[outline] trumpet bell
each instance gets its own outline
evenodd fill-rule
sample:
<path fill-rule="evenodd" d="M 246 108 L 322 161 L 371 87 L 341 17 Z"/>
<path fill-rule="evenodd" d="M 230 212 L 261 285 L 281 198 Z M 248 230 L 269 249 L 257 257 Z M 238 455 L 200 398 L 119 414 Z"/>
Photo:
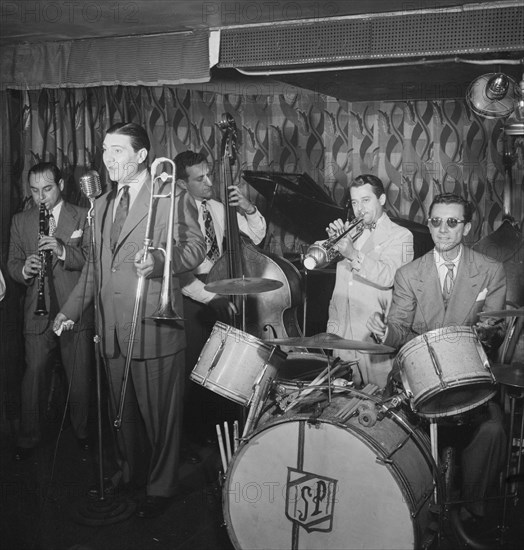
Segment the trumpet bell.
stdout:
<path fill-rule="evenodd" d="M 335 259 L 336 255 L 335 249 L 326 249 L 326 247 L 318 243 L 313 243 L 308 249 L 303 261 L 303 264 L 306 269 L 311 270 L 323 267 L 330 263 Z"/>

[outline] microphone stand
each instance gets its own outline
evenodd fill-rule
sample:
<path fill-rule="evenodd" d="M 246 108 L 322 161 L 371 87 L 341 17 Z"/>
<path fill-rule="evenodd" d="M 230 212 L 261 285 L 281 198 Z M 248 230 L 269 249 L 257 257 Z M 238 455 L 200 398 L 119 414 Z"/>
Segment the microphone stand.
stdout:
<path fill-rule="evenodd" d="M 88 197 L 90 202 L 90 208 L 87 215 L 88 224 L 91 230 L 91 238 L 88 262 L 92 262 L 93 274 L 94 315 L 95 333 L 93 340 L 95 345 L 96 384 L 97 406 L 98 466 L 98 495 L 96 500 L 89 499 L 88 504 L 82 504 L 76 512 L 75 519 L 78 523 L 94 526 L 111 524 L 126 520 L 135 512 L 136 504 L 128 500 L 118 500 L 116 494 L 106 495 L 105 491 L 104 482 L 102 412 L 102 397 L 101 386 L 102 372 L 99 323 L 98 318 L 99 280 L 96 268 L 96 240 L 93 221 L 94 217 L 94 198 Z"/>

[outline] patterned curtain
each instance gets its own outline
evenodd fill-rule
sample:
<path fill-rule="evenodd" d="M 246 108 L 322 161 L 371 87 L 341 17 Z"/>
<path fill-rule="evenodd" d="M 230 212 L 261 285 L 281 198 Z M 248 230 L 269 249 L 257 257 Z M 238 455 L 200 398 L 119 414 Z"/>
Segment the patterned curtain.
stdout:
<path fill-rule="evenodd" d="M 104 181 L 101 146 L 105 129 L 117 121 L 134 121 L 147 128 L 152 142 L 152 158 L 159 156 L 174 157 L 178 152 L 188 149 L 204 152 L 216 168 L 215 179 L 219 179 L 221 159 L 221 133 L 218 124 L 226 111 L 234 117 L 238 131 L 239 162 L 233 177 L 264 212 L 264 199 L 239 177 L 243 169 L 288 172 L 306 172 L 341 205 L 351 179 L 361 173 L 375 173 L 386 183 L 388 211 L 393 215 L 424 224 L 432 197 L 439 192 L 455 192 L 464 195 L 475 204 L 474 226 L 469 238 L 472 243 L 496 229 L 502 218 L 506 172 L 504 163 L 501 121 L 481 118 L 472 113 L 463 100 L 352 103 L 304 91 L 267 95 L 223 94 L 186 87 L 130 87 L 116 86 L 81 89 L 50 89 L 8 92 L 10 128 L 12 178 L 11 195 L 19 200 L 19 208 L 28 196 L 27 171 L 36 161 L 51 160 L 64 170 L 68 200 L 79 203 L 85 201 L 79 189 L 79 177 L 88 169 L 98 169 Z M 513 187 L 511 195 L 511 213 L 518 222 L 524 217 L 523 191 L 523 139 L 518 137 L 511 142 Z M 273 216 L 265 246 L 279 253 L 299 252 L 301 244 L 289 224 Z"/>

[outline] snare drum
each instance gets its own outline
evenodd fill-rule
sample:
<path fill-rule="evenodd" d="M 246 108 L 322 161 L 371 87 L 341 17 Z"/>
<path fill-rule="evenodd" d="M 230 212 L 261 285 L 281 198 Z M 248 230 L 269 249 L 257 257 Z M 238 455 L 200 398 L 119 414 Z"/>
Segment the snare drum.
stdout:
<path fill-rule="evenodd" d="M 257 338 L 233 327 L 220 322 L 216 322 L 209 338 L 204 346 L 197 362 L 190 376 L 191 380 L 226 398 L 245 406 L 250 406 L 254 393 L 254 389 L 257 384 L 263 389 L 267 389 L 276 376 L 278 369 L 285 362 L 286 354 L 274 346 L 266 344 Z"/>
<path fill-rule="evenodd" d="M 487 356 L 473 329 L 466 326 L 457 326 L 433 330 L 416 337 L 401 348 L 396 359 L 400 367 L 400 375 L 407 394 L 410 399 L 412 408 L 417 413 L 426 417 L 441 417 L 459 414 L 472 409 L 486 402 L 496 394 L 495 379 L 491 371 Z"/>
<path fill-rule="evenodd" d="M 390 411 L 387 415 L 373 423 L 363 422 L 355 412 L 365 403 L 370 411 L 376 406 L 371 398 L 352 397 L 350 389 L 348 394 L 334 396 L 331 403 L 320 393 L 316 402 L 308 400 L 292 411 L 258 426 L 233 457 L 229 466 L 223 492 L 224 517 L 230 538 L 236 549 L 365 549 L 420 548 L 430 521 L 430 505 L 433 497 L 435 468 L 428 437 L 421 428 L 411 426 L 403 412 Z"/>

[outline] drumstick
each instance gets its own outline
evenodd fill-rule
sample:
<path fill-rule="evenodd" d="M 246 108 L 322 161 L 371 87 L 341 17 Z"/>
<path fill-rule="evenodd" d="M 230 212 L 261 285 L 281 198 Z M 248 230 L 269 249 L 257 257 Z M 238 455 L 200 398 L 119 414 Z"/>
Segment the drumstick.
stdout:
<path fill-rule="evenodd" d="M 434 420 L 430 420 L 430 438 L 431 450 L 432 454 L 435 464 L 439 465 L 438 442 L 438 429 L 437 424 Z M 438 501 L 437 485 L 435 485 L 434 490 L 434 494 L 435 502 L 439 502 Z"/>
<path fill-rule="evenodd" d="M 234 443 L 234 452 L 236 452 L 238 448 L 239 432 L 239 425 L 238 420 L 235 420 L 233 425 Z"/>
<path fill-rule="evenodd" d="M 230 435 L 229 430 L 228 423 L 226 420 L 224 423 L 224 437 L 226 444 L 226 451 L 227 461 L 228 465 L 231 459 L 231 450 Z"/>
<path fill-rule="evenodd" d="M 223 442 L 221 429 L 219 424 L 217 424 L 216 427 L 221 458 L 223 469 L 224 475 L 227 470 L 227 465 L 226 458 L 224 450 L 224 446 Z"/>
<path fill-rule="evenodd" d="M 258 402 L 259 401 L 262 389 L 260 384 L 256 384 L 251 404 L 249 413 L 247 418 L 242 437 L 245 438 L 251 429 L 252 424 L 253 424 Z"/>

